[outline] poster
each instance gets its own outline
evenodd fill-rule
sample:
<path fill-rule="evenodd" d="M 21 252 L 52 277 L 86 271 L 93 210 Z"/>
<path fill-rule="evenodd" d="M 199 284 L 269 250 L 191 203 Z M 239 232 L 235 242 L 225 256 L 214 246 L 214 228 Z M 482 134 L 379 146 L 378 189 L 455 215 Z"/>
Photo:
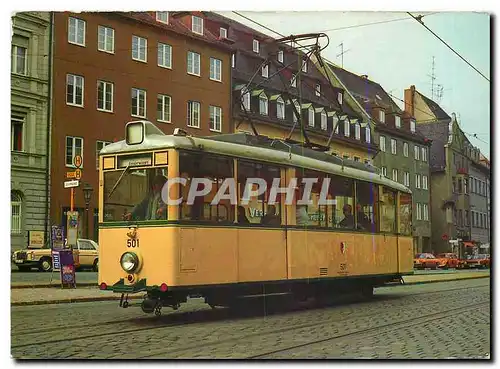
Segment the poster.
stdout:
<path fill-rule="evenodd" d="M 42 248 L 44 245 L 45 238 L 44 231 L 28 231 L 28 246 L 32 248 Z"/>

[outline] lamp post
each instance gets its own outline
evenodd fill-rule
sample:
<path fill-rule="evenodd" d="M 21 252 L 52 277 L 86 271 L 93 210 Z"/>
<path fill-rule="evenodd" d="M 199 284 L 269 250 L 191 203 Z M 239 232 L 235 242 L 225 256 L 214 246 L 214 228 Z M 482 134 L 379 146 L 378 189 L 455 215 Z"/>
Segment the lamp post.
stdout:
<path fill-rule="evenodd" d="M 86 237 L 88 240 L 89 236 L 89 207 L 92 194 L 93 190 L 92 186 L 87 183 L 85 183 L 83 187 L 83 191 L 86 209 Z"/>

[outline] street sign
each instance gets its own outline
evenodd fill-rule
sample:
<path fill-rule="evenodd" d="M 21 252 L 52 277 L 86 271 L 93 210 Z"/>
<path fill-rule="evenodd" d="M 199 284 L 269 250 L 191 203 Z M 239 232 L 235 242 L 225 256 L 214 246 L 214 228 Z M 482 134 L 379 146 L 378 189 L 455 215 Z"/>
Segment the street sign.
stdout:
<path fill-rule="evenodd" d="M 80 168 L 82 164 L 82 157 L 80 155 L 76 155 L 74 158 L 74 160 L 73 164 L 74 164 L 76 168 Z"/>
<path fill-rule="evenodd" d="M 64 188 L 69 188 L 78 187 L 79 185 L 79 181 L 77 180 L 73 180 L 71 181 L 65 181 L 64 184 Z"/>
<path fill-rule="evenodd" d="M 81 169 L 76 169 L 74 173 L 75 173 L 75 179 L 79 180 L 79 178 L 80 180 L 82 176 L 82 172 Z"/>

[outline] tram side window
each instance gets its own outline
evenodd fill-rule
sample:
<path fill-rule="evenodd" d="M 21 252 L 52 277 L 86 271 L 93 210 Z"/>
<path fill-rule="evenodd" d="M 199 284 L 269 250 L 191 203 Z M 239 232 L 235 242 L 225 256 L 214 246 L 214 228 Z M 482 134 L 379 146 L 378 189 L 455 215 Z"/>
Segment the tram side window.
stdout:
<path fill-rule="evenodd" d="M 182 203 L 179 207 L 180 211 L 179 219 L 184 220 L 212 222 L 234 222 L 234 213 L 231 209 L 231 201 L 228 199 L 222 199 L 218 203 L 212 205 L 212 201 L 227 178 L 233 178 L 233 159 L 219 156 L 186 152 L 180 151 L 179 165 L 181 176 L 187 180 L 185 186 L 180 186 L 182 198 Z M 189 191 L 203 191 L 205 188 L 205 184 L 200 182 L 196 183 L 193 179 L 208 179 L 211 185 L 208 193 L 202 196 L 195 196 L 192 204 L 188 204 Z M 227 190 L 223 193 L 228 194 L 230 190 Z"/>
<path fill-rule="evenodd" d="M 331 179 L 329 192 L 331 196 L 335 201 L 335 205 L 331 207 L 331 211 L 329 208 L 329 214 L 331 214 L 332 220 L 332 227 L 346 229 L 354 229 L 354 181 L 348 178 L 337 176 L 332 176 Z"/>
<path fill-rule="evenodd" d="M 384 186 L 381 194 L 379 199 L 380 213 L 380 231 L 383 232 L 396 233 L 396 192 Z"/>
<path fill-rule="evenodd" d="M 278 193 L 275 204 L 268 204 L 271 187 L 275 178 L 280 178 L 279 184 L 281 187 L 280 168 L 264 164 L 241 160 L 238 160 L 238 179 L 237 184 L 239 196 L 238 211 L 238 224 L 262 225 L 269 226 L 277 226 L 281 225 L 281 197 Z M 266 189 L 262 194 L 250 196 L 247 203 L 242 202 L 245 193 L 245 189 L 248 184 L 250 190 L 255 191 L 259 190 L 259 185 L 246 182 L 251 178 L 258 178 L 264 180 L 266 184 Z"/>
<path fill-rule="evenodd" d="M 373 233 L 377 231 L 377 215 L 378 211 L 377 206 L 377 200 L 378 186 L 371 183 L 358 181 L 356 183 L 356 213 L 357 229 L 359 230 L 368 231 Z"/>
<path fill-rule="evenodd" d="M 412 206 L 412 198 L 410 194 L 404 193 L 400 193 L 400 204 L 399 208 L 400 226 L 399 232 L 403 235 L 411 235 L 412 221 L 412 212 L 411 214 Z"/>
<path fill-rule="evenodd" d="M 321 191 L 325 175 L 320 172 L 312 171 L 311 170 L 297 169 L 296 173 L 298 188 L 296 199 L 299 200 L 303 199 L 306 183 L 302 179 L 311 179 L 316 181 L 313 184 L 308 198 L 306 193 L 305 203 L 309 200 L 309 204 L 302 204 L 296 203 L 296 221 L 297 225 L 304 225 L 322 227 L 327 227 L 327 205 L 320 202 Z"/>

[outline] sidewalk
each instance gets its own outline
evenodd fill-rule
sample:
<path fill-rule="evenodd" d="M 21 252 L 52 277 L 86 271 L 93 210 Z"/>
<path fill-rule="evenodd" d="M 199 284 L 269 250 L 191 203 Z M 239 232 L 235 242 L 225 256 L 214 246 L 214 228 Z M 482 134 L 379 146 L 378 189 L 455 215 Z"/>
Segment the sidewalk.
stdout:
<path fill-rule="evenodd" d="M 92 282 L 91 287 L 79 285 L 76 289 L 56 287 L 41 287 L 37 284 L 35 289 L 29 284 L 24 284 L 24 287 L 15 286 L 11 288 L 11 306 L 32 305 L 48 304 L 82 302 L 97 301 L 119 300 L 121 295 L 117 293 L 113 293 L 109 291 L 101 291 Z M 490 277 L 490 270 L 476 271 L 460 273 L 421 275 L 417 275 L 405 276 L 403 279 L 406 285 L 441 282 L 467 279 L 486 278 Z M 145 293 L 139 293 L 134 295 L 129 295 L 129 299 L 142 299 Z"/>

